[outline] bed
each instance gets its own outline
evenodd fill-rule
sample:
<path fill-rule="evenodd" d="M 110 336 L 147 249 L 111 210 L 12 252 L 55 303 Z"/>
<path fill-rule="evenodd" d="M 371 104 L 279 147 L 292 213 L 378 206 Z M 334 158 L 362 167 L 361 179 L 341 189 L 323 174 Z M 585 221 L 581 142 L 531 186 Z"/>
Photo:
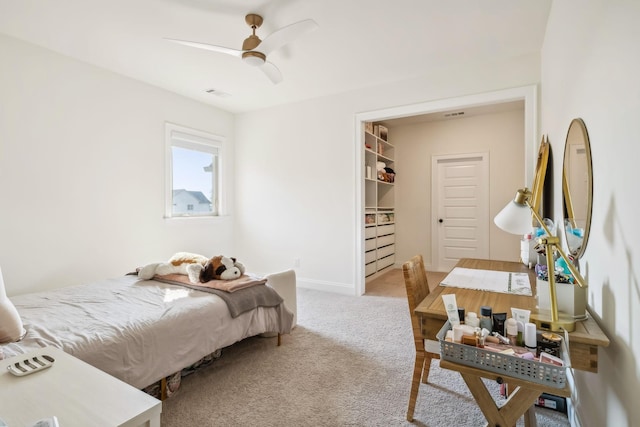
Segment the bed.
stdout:
<path fill-rule="evenodd" d="M 295 299 L 286 302 L 276 291 L 278 285 L 285 293 L 295 293 L 295 273 L 290 270 L 266 276 L 266 283 L 252 287 L 273 294 L 267 298 L 268 303 L 260 302 L 254 307 L 232 316 L 228 304 L 218 294 L 157 280 L 140 280 L 135 274 L 88 284 L 66 287 L 49 291 L 20 295 L 11 298 L 22 319 L 27 334 L 18 342 L 0 345 L 6 358 L 46 346 L 54 346 L 90 364 L 139 389 L 143 389 L 172 375 L 229 345 L 248 337 L 259 335 L 279 336 L 290 332 L 295 323 Z"/>

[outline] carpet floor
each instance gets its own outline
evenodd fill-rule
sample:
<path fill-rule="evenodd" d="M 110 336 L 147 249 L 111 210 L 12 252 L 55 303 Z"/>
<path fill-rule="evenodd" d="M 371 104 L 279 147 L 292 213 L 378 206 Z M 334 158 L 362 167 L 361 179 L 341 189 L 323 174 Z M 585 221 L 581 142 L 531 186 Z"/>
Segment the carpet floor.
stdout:
<path fill-rule="evenodd" d="M 405 420 L 415 353 L 406 298 L 374 295 L 354 297 L 306 289 L 298 289 L 298 325 L 291 334 L 284 336 L 282 346 L 277 347 L 275 338 L 249 338 L 223 350 L 222 357 L 209 366 L 183 378 L 181 387 L 175 395 L 163 402 L 162 427 L 251 426 L 459 426 L 484 426 L 486 422 L 459 373 L 439 368 L 439 360 L 432 361 L 429 384 L 421 384 L 413 424 Z M 570 426 L 565 414 L 537 407 L 536 414 L 538 427 Z M 498 384 L 486 382 L 499 402 Z M 524 425 L 522 418 L 517 425 Z"/>

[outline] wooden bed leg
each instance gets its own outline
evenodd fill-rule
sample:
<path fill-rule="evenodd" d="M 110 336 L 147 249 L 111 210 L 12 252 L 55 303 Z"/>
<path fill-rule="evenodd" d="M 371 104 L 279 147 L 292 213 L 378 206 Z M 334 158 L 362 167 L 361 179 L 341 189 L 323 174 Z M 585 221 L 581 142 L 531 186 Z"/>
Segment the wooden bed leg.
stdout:
<path fill-rule="evenodd" d="M 167 382 L 166 377 L 163 377 L 160 382 L 160 400 L 163 401 L 167 398 Z"/>
<path fill-rule="evenodd" d="M 278 333 L 277 338 L 277 346 L 281 346 L 282 336 L 280 333 Z"/>

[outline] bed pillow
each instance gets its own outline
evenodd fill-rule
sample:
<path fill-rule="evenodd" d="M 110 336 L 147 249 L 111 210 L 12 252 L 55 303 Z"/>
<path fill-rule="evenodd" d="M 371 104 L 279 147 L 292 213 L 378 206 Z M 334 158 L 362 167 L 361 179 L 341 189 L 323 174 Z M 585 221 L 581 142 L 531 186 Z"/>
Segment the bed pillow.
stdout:
<path fill-rule="evenodd" d="M 17 310 L 7 296 L 1 270 L 0 268 L 0 343 L 4 343 L 18 341 L 24 334 L 24 330 L 22 321 Z"/>

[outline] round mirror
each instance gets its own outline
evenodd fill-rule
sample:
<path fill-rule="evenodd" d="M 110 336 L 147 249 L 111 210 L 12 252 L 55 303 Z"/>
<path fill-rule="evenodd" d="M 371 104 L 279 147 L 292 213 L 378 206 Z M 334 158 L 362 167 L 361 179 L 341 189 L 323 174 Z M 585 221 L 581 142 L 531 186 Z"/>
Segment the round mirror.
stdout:
<path fill-rule="evenodd" d="M 565 234 L 569 254 L 576 258 L 580 258 L 584 253 L 588 238 L 591 220 L 592 204 L 592 163 L 589 139 L 586 127 L 581 118 L 573 119 L 568 130 L 565 145 L 563 171 L 564 220 Z"/>

